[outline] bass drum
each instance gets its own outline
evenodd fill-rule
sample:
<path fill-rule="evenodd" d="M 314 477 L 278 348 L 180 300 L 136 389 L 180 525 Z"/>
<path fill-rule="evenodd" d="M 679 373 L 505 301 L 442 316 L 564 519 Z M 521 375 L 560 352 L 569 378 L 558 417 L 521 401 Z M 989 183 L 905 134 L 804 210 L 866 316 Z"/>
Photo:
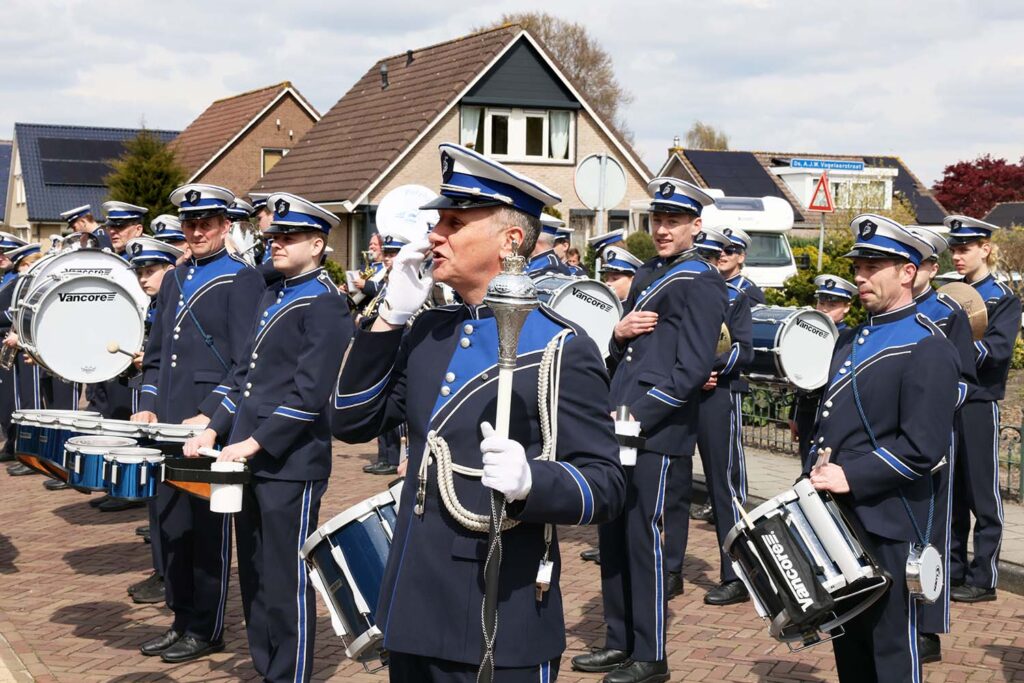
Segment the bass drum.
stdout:
<path fill-rule="evenodd" d="M 754 358 L 746 373 L 753 380 L 791 384 L 798 389 L 809 391 L 819 388 L 827 382 L 832 355 L 838 338 L 837 327 L 826 314 L 809 308 L 794 308 L 758 306 L 752 310 L 752 330 Z"/>
<path fill-rule="evenodd" d="M 92 248 L 82 248 L 49 254 L 31 266 L 14 284 L 11 307 L 15 314 L 21 302 L 40 283 L 52 277 L 64 274 L 80 275 L 109 276 L 129 293 L 142 307 L 148 307 L 150 300 L 138 283 L 135 273 L 124 259 L 108 251 Z"/>
<path fill-rule="evenodd" d="M 124 287 L 111 275 L 74 275 L 67 273 L 42 280 L 26 294 L 15 315 L 14 323 L 23 348 L 38 364 L 70 382 L 95 383 L 111 379 L 127 369 L 133 360 L 130 354 L 140 351 L 143 345 L 146 306 L 139 303 L 132 291 Z M 128 353 L 111 353 L 107 349 L 113 342 Z"/>
<path fill-rule="evenodd" d="M 604 357 L 609 354 L 609 345 L 615 326 L 622 317 L 622 305 L 613 291 L 605 284 L 596 280 L 560 275 L 551 275 L 534 280 L 539 300 L 560 315 L 579 326 L 594 340 Z"/>

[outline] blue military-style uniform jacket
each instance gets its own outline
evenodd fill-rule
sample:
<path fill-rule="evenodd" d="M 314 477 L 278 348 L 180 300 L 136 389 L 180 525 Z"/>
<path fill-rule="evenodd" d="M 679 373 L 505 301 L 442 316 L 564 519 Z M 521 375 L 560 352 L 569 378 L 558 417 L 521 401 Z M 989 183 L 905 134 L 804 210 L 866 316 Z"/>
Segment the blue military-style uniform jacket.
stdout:
<path fill-rule="evenodd" d="M 436 457 L 428 469 L 423 513 L 414 515 L 420 467 L 428 453 L 427 434 L 440 436 L 448 443 L 455 465 L 482 468 L 480 423 L 495 421 L 497 378 L 497 327 L 491 310 L 487 306 L 451 305 L 423 311 L 408 329 L 374 333 L 358 331 L 340 376 L 332 420 L 333 435 L 348 442 L 364 442 L 407 421 L 410 458 L 401 500 L 399 517 L 375 618 L 388 650 L 475 664 L 483 651 L 480 621 L 487 533 L 466 529 L 452 517 L 440 497 Z M 549 556 L 554 565 L 551 587 L 538 603 L 534 590 L 539 564 L 545 553 L 544 524 L 600 524 L 617 516 L 623 507 L 625 487 L 608 401 L 608 377 L 595 343 L 575 326 L 543 306 L 528 315 L 520 336 L 513 389 L 510 437 L 524 446 L 532 474 L 532 488 L 526 500 L 508 504 L 509 516 L 520 523 L 503 534 L 504 560 L 501 566 L 496 655 L 497 667 L 535 666 L 560 656 L 566 645 L 559 581 L 560 564 L 557 540 L 553 537 Z M 557 373 L 557 443 L 554 462 L 534 460 L 542 450 L 538 404 L 538 369 L 546 344 L 564 331 Z M 490 491 L 476 478 L 453 474 L 454 489 L 463 506 L 478 514 L 490 514 Z"/>
<path fill-rule="evenodd" d="M 920 541 L 900 497 L 901 492 L 909 504 L 919 529 L 924 533 L 932 491 L 931 471 L 948 452 L 951 426 L 958 399 L 959 361 L 955 350 L 935 324 L 918 312 L 912 303 L 896 310 L 870 316 L 866 323 L 841 336 L 832 359 L 829 381 L 820 404 L 810 455 L 813 464 L 819 449 L 832 448 L 831 462 L 842 466 L 851 491 L 844 496 L 867 531 L 890 540 L 914 542 Z M 859 395 L 860 403 L 877 442 L 876 449 L 858 413 L 855 395 Z M 852 383 L 856 368 L 856 393 Z"/>
<path fill-rule="evenodd" d="M 750 306 L 759 305 L 764 305 L 766 302 L 764 292 L 751 280 L 741 273 L 727 280 L 728 284 L 733 285 L 746 294 L 750 302 Z"/>
<path fill-rule="evenodd" d="M 735 392 L 746 392 L 749 387 L 748 382 L 741 377 L 741 373 L 750 363 L 754 357 L 752 333 L 751 303 L 746 293 L 734 285 L 727 283 L 728 306 L 725 323 L 732 341 L 729 349 L 716 357 L 713 368 L 718 374 L 718 387 L 728 387 Z"/>
<path fill-rule="evenodd" d="M 1021 302 L 1008 287 L 990 274 L 972 285 L 985 303 L 988 314 L 988 323 L 983 339 L 974 342 L 978 384 L 969 390 L 968 400 L 997 401 L 1003 398 L 1015 341 L 1021 327 Z"/>
<path fill-rule="evenodd" d="M 665 455 L 692 455 L 696 442 L 699 391 L 709 378 L 715 359 L 715 349 L 728 304 L 727 287 L 717 268 L 700 258 L 694 248 L 670 260 L 652 259 L 638 269 L 624 307 L 625 314 L 634 311 L 653 311 L 659 315 L 654 331 L 626 341 L 621 347 L 611 339 L 609 364 L 613 369 L 611 396 L 613 407 L 628 406 L 633 417 L 640 422 L 646 450 Z"/>
<path fill-rule="evenodd" d="M 352 336 L 352 324 L 345 299 L 322 268 L 282 280 L 264 293 L 257 309 L 257 323 L 246 326 L 249 339 L 245 354 L 221 389 L 226 391 L 209 426 L 231 444 L 253 437 L 262 449 L 248 461 L 250 469 L 256 476 L 293 481 L 310 481 L 328 479 L 331 469 L 330 417 L 327 411 L 343 355 Z"/>
<path fill-rule="evenodd" d="M 234 364 L 242 359 L 257 304 L 266 285 L 259 273 L 242 260 L 223 249 L 214 254 L 178 265 L 164 276 L 157 298 L 157 311 L 144 354 L 142 387 L 139 402 L 140 411 L 154 411 L 162 422 L 177 423 L 201 413 L 207 416 L 213 415 L 228 389 L 225 383 Z M 216 352 L 208 346 L 196 324 L 195 319 L 212 341 Z"/>
<path fill-rule="evenodd" d="M 527 266 L 527 274 L 534 279 L 542 276 L 555 274 L 568 275 L 572 274 L 568 267 L 558 258 L 554 251 L 549 249 L 535 255 L 529 259 Z"/>
<path fill-rule="evenodd" d="M 971 387 L 977 388 L 977 372 L 975 364 L 975 347 L 969 320 L 965 311 L 955 300 L 930 288 L 914 299 L 918 313 L 924 315 L 940 329 L 956 349 L 960 364 L 962 388 L 970 395 Z"/>

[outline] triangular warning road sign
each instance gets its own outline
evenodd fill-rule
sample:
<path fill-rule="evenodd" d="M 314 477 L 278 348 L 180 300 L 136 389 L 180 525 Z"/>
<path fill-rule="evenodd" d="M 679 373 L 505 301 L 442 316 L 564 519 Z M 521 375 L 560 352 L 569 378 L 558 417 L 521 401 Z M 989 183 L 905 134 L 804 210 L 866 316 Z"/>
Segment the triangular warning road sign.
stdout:
<path fill-rule="evenodd" d="M 831 213 L 835 211 L 833 199 L 830 185 L 828 181 L 828 175 L 826 170 L 820 177 L 811 196 L 811 200 L 807 208 L 810 211 L 814 211 L 826 213 Z"/>

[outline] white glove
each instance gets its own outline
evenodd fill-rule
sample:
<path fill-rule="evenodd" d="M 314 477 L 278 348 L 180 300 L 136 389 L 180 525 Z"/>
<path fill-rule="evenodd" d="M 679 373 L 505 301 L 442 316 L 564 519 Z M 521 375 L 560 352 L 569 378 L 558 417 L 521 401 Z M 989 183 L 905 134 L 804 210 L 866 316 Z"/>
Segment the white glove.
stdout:
<path fill-rule="evenodd" d="M 429 273 L 420 276 L 420 268 L 427 253 L 430 249 L 430 242 L 424 237 L 403 246 L 393 260 L 392 268 L 388 276 L 387 292 L 378 315 L 389 324 L 399 326 L 404 325 L 424 304 L 431 290 L 434 281 Z"/>
<path fill-rule="evenodd" d="M 481 431 L 484 438 L 480 445 L 483 464 L 482 484 L 502 493 L 509 502 L 525 499 L 532 488 L 532 474 L 522 445 L 516 441 L 496 436 L 493 427 L 487 422 L 482 422 Z"/>

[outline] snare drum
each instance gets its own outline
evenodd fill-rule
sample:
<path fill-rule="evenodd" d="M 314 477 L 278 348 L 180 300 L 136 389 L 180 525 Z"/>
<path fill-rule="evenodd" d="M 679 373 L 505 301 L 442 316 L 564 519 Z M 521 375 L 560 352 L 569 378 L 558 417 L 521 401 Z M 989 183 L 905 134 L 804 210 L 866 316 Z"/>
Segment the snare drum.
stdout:
<path fill-rule="evenodd" d="M 205 428 L 196 426 L 167 423 L 139 423 L 146 440 L 151 443 L 166 443 L 183 444 L 189 439 L 199 434 Z"/>
<path fill-rule="evenodd" d="M 84 434 L 75 427 L 80 418 L 89 418 L 100 419 L 100 413 L 89 411 L 55 410 L 25 411 L 36 413 L 41 424 L 40 443 L 40 457 L 45 460 L 45 464 L 53 473 L 62 479 L 66 479 L 65 454 L 65 446 L 68 439 Z"/>
<path fill-rule="evenodd" d="M 622 306 L 612 289 L 602 282 L 595 280 L 555 274 L 540 278 L 534 281 L 539 300 L 560 315 L 579 326 L 593 339 L 604 356 L 608 355 L 610 342 L 614 328 L 622 316 Z"/>
<path fill-rule="evenodd" d="M 836 326 L 826 314 L 807 308 L 800 309 L 780 307 L 756 306 L 751 310 L 754 358 L 746 372 L 753 380 L 787 383 L 806 391 L 817 389 L 827 383 L 832 354 L 838 338 Z"/>
<path fill-rule="evenodd" d="M 17 459 L 24 464 L 40 472 L 47 473 L 47 469 L 42 462 L 40 438 L 43 428 L 38 411 L 15 411 L 12 415 L 12 423 L 14 427 L 14 452 Z"/>
<path fill-rule="evenodd" d="M 734 568 L 747 587 L 758 615 L 765 620 L 773 637 L 796 650 L 828 640 L 842 633 L 842 625 L 865 610 L 886 592 L 890 579 L 860 542 L 855 529 L 829 494 L 816 491 L 807 479 L 802 479 L 792 488 L 772 498 L 753 510 L 727 534 L 722 547 L 732 559 Z"/>
<path fill-rule="evenodd" d="M 126 447 L 112 449 L 103 457 L 105 470 L 104 479 L 107 493 L 114 498 L 136 501 L 156 497 L 157 485 L 161 479 L 161 473 L 164 457 L 159 450 L 151 448 Z"/>
<path fill-rule="evenodd" d="M 300 552 L 308 567 L 311 581 L 328 609 L 335 633 L 346 641 L 346 656 L 355 660 L 365 660 L 380 656 L 383 636 L 375 624 L 374 613 L 377 605 L 385 567 L 397 521 L 397 503 L 402 488 L 399 484 L 344 511 L 320 527 L 307 539 Z"/>
<path fill-rule="evenodd" d="M 68 484 L 81 491 L 106 491 L 104 458 L 112 449 L 136 446 L 136 441 L 130 438 L 94 435 L 73 437 L 67 441 L 65 448 L 67 455 L 66 463 L 68 472 Z"/>

